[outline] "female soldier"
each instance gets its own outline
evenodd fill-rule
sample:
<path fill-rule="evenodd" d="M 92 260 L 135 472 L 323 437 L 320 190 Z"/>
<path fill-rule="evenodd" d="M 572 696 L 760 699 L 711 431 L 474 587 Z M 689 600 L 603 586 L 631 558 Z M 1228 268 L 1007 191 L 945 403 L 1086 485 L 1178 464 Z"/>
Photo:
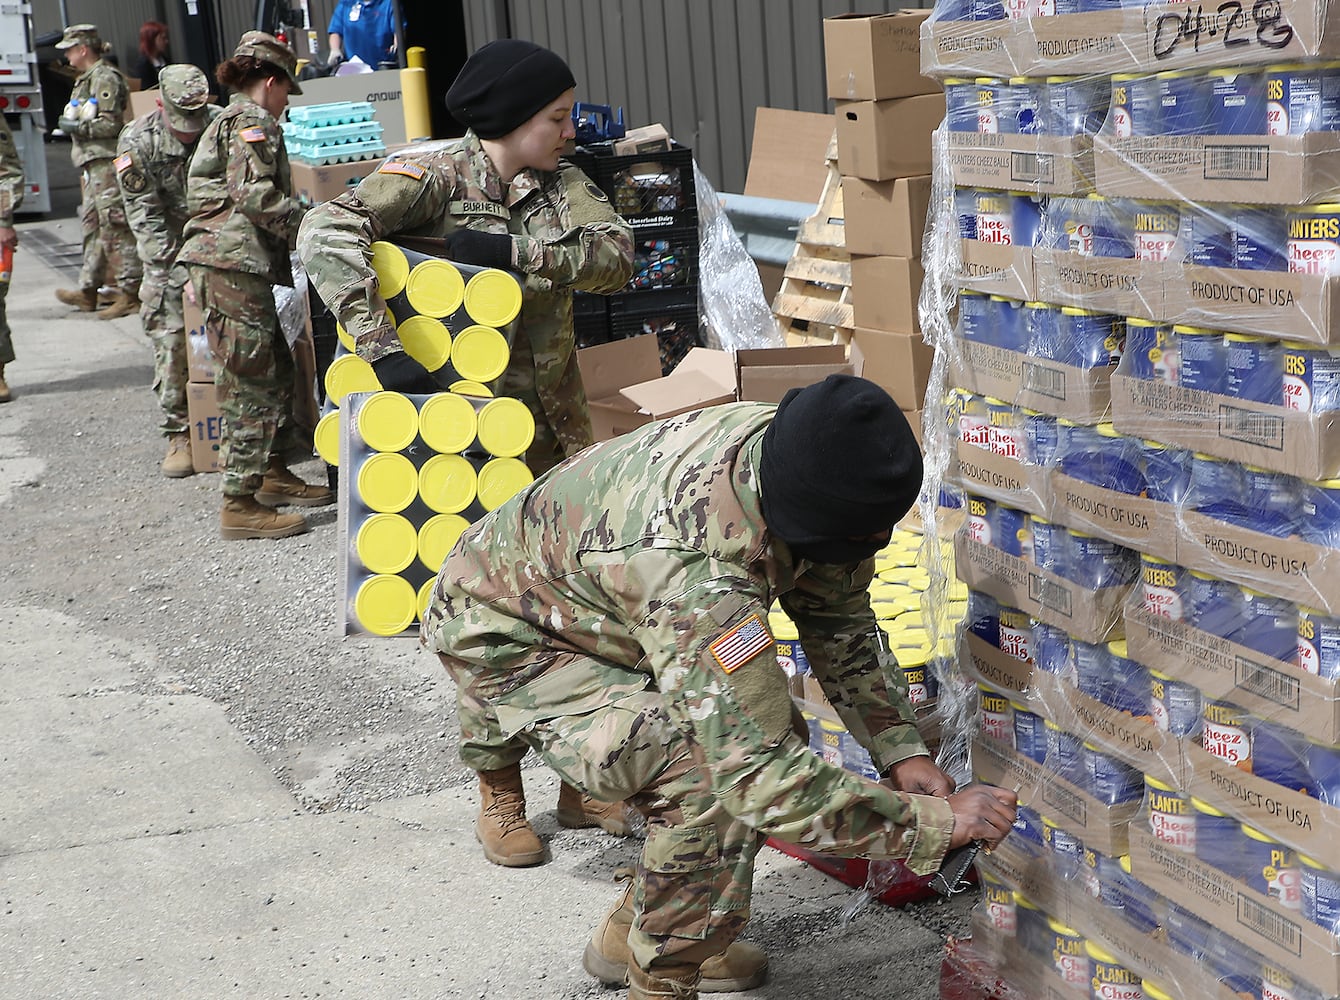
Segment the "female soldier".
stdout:
<path fill-rule="evenodd" d="M 288 161 L 277 119 L 287 106 L 289 94 L 301 93 L 295 77 L 296 57 L 289 48 L 262 31 L 244 33 L 232 57 L 218 66 L 218 82 L 235 90 L 226 109 L 204 130 L 188 172 L 188 220 L 178 260 L 187 263 L 209 333 L 217 339 L 215 384 L 223 420 L 220 449 L 224 496 L 220 532 L 225 539 L 285 537 L 307 531 L 307 521 L 297 513 L 278 513 L 271 505 L 321 506 L 333 501 L 328 488 L 306 484 L 289 471 L 282 456 L 300 445 L 291 414 L 295 367 L 278 319 L 271 286 L 293 284 L 289 254 L 302 212 L 292 195 Z"/>
<path fill-rule="evenodd" d="M 399 235 L 442 239 L 443 255 L 458 262 L 511 269 L 523 273 L 523 303 L 511 357 L 499 392 L 525 401 L 536 419 L 536 437 L 524 458 L 536 476 L 593 443 L 590 415 L 577 366 L 572 317 L 573 289 L 609 294 L 625 286 L 632 273 L 632 234 L 601 191 L 576 167 L 559 162 L 573 129 L 574 76 L 558 54 L 526 40 L 505 39 L 486 44 L 470 57 L 446 95 L 448 110 L 470 129 L 459 143 L 440 153 L 388 162 L 349 192 L 311 210 L 299 233 L 299 253 L 319 294 L 354 340 L 358 354 L 371 363 L 384 389 L 413 393 L 439 391 L 430 373 L 403 350 L 370 264 L 370 243 Z M 476 831 L 487 857 L 497 864 L 520 867 L 541 863 L 544 849 L 526 818 L 519 763 L 527 749 L 520 740 L 506 738 L 469 704 L 458 703 L 463 761 L 479 773 L 483 806 Z M 566 783 L 560 791 L 558 818 L 564 827 L 599 826 L 613 833 L 628 832 L 622 805 L 597 802 Z"/>

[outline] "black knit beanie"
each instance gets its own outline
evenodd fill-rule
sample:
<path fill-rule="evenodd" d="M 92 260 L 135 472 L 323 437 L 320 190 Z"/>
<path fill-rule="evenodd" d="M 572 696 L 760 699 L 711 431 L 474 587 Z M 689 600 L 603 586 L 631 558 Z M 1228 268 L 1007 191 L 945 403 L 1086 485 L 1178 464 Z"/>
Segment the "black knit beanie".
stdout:
<path fill-rule="evenodd" d="M 446 106 L 453 117 L 484 139 L 498 139 L 516 129 L 558 96 L 576 85 L 571 69 L 557 54 L 532 42 L 518 39 L 502 39 L 487 43 L 470 56 L 446 94 Z"/>
<path fill-rule="evenodd" d="M 920 448 L 906 419 L 896 403 L 880 386 L 859 377 L 835 374 L 816 384 L 786 393 L 763 437 L 760 473 L 762 510 L 767 527 L 786 542 L 803 544 L 868 536 L 889 530 L 914 505 L 921 486 L 923 468 Z"/>

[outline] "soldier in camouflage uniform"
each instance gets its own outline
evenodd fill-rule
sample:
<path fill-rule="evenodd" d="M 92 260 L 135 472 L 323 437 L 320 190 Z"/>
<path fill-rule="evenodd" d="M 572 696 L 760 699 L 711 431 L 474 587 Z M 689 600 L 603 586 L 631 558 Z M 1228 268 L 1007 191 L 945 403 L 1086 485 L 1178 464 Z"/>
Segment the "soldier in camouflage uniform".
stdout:
<path fill-rule="evenodd" d="M 24 178 L 22 164 L 7 122 L 0 114 L 0 253 L 8 252 L 11 256 L 18 244 L 17 234 L 13 227 L 13 214 L 22 202 L 24 191 Z M 16 359 L 6 315 L 6 299 L 11 277 L 6 273 L 0 281 L 0 403 L 9 402 L 13 397 L 4 376 L 5 367 Z"/>
<path fill-rule="evenodd" d="M 304 483 L 286 467 L 284 456 L 301 445 L 293 419 L 294 361 L 278 320 L 272 285 L 292 285 L 290 251 L 302 212 L 292 194 L 288 160 L 277 118 L 287 106 L 289 94 L 299 93 L 294 52 L 265 32 L 249 31 L 216 73 L 221 84 L 235 90 L 226 109 L 204 130 L 189 166 L 187 195 L 189 216 L 178 261 L 186 263 L 214 348 L 216 390 L 223 419 L 220 450 L 224 499 L 219 528 L 224 539 L 279 538 L 307 531 L 303 515 L 274 510 L 279 505 L 321 506 L 334 501 L 329 488 Z"/>
<path fill-rule="evenodd" d="M 105 320 L 127 315 L 139 309 L 140 264 L 112 164 L 129 100 L 128 84 L 118 68 L 102 59 L 104 47 L 94 24 L 70 25 L 56 46 L 79 73 L 71 97 L 81 102 L 74 119 L 61 119 L 60 128 L 72 138 L 72 162 L 81 168 L 83 255 L 79 290 L 58 289 L 56 295 L 62 302 L 84 312 L 93 311 L 98 305 L 98 290 L 105 277 L 114 281 L 117 292 L 111 303 L 96 315 Z"/>
<path fill-rule="evenodd" d="M 310 211 L 300 230 L 298 248 L 315 288 L 356 342 L 357 353 L 372 364 L 384 388 L 405 392 L 438 392 L 430 373 L 404 352 L 370 264 L 370 243 L 399 236 L 441 239 L 444 255 L 456 261 L 512 269 L 523 274 L 523 304 L 511 357 L 500 392 L 524 400 L 535 417 L 537 437 L 524 458 L 537 476 L 592 443 L 590 417 L 577 366 L 572 316 L 573 289 L 609 294 L 623 287 L 632 275 L 632 231 L 581 171 L 559 160 L 566 144 L 575 135 L 571 119 L 575 84 L 570 70 L 558 55 L 531 42 L 509 39 L 485 45 L 469 59 L 447 94 L 448 109 L 471 129 L 460 143 L 439 154 L 389 162 L 351 191 Z M 526 819 L 519 766 L 525 746 L 505 738 L 462 703 L 462 760 L 483 776 L 484 799 L 478 833 L 489 860 L 510 867 L 542 862 L 544 849 Z M 559 821 L 568 827 L 600 826 L 616 834 L 629 831 L 622 809 L 591 800 L 566 784 L 560 791 Z"/>
<path fill-rule="evenodd" d="M 186 396 L 188 376 L 186 333 L 183 312 L 183 291 L 188 277 L 184 265 L 174 267 L 188 216 L 186 186 L 188 162 L 203 129 L 220 109 L 208 104 L 209 82 L 195 65 L 168 65 L 160 71 L 158 107 L 127 126 L 120 135 L 114 164 L 130 227 L 135 234 L 144 275 L 140 293 L 142 324 L 155 349 L 154 388 L 164 417 L 160 427 L 168 442 L 160 472 L 171 479 L 193 475 Z"/>
<path fill-rule="evenodd" d="M 959 791 L 925 754 L 900 674 L 880 651 L 868 595 L 876 553 L 917 496 L 922 470 L 919 448 L 896 403 L 873 382 L 832 375 L 825 382 L 789 393 L 780 405 L 732 403 L 659 422 L 587 450 L 470 527 L 446 559 L 422 626 L 423 643 L 438 655 L 466 698 L 530 747 L 567 780 L 604 800 L 630 796 L 649 826 L 634 886 L 599 926 L 583 958 L 586 970 L 608 982 L 629 974 L 630 999 L 697 996 L 699 989 L 730 990 L 757 985 L 767 965 L 761 953 L 733 940 L 748 919 L 753 859 L 769 834 L 828 855 L 904 860 L 917 874 L 936 870 L 947 849 L 979 839 L 993 845 L 1007 834 L 1016 814 L 1013 792 L 978 785 Z M 814 673 L 851 733 L 867 748 L 889 784 L 867 780 L 811 753 L 768 629 L 768 611 L 775 598 L 794 622 Z"/>

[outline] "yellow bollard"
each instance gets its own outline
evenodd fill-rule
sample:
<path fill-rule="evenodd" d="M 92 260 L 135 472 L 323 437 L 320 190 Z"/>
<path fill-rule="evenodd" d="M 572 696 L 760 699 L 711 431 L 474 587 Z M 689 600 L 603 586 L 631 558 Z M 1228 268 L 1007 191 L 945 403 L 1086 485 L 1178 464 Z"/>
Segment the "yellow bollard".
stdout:
<path fill-rule="evenodd" d="M 426 48 L 422 46 L 413 46 L 406 49 L 407 63 L 408 68 L 415 68 L 426 69 Z"/>
<path fill-rule="evenodd" d="M 400 73 L 407 141 L 412 142 L 432 138 L 432 130 L 426 70 L 421 67 L 401 69 Z"/>

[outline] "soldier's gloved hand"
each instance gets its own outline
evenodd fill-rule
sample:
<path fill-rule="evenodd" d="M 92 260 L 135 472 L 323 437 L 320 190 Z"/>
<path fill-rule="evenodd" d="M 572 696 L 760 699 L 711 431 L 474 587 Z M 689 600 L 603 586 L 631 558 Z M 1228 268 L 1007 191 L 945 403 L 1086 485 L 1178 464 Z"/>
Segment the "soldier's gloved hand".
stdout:
<path fill-rule="evenodd" d="M 511 268 L 513 243 L 511 235 L 480 232 L 468 229 L 458 229 L 444 239 L 446 256 L 456 262 L 494 268 Z"/>
<path fill-rule="evenodd" d="M 439 386 L 425 367 L 402 351 L 398 351 L 373 362 L 372 367 L 383 389 L 409 394 L 427 394 L 441 391 Z"/>

